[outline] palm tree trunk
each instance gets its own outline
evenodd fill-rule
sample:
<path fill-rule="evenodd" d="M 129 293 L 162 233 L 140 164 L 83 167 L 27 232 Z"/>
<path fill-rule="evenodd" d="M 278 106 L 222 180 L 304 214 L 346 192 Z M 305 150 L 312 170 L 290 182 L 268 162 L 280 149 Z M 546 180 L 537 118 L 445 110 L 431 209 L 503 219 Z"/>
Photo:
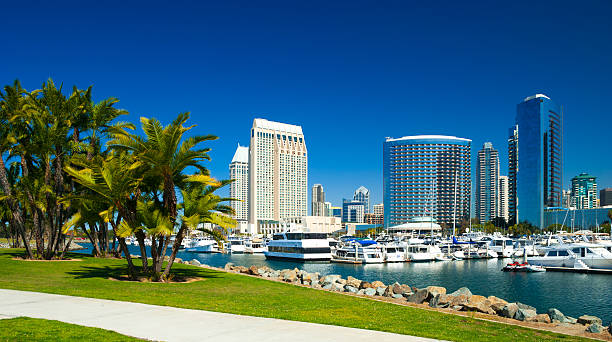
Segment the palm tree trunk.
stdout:
<path fill-rule="evenodd" d="M 172 249 L 172 253 L 171 254 L 168 262 L 164 270 L 163 277 L 163 279 L 167 279 L 171 270 L 173 264 L 183 239 L 184 234 L 186 230 L 186 226 L 182 224 L 175 238 Z"/>
<path fill-rule="evenodd" d="M 21 236 L 23 240 L 24 245 L 26 252 L 26 257 L 33 260 L 33 255 L 31 249 L 29 245 L 29 241 L 26 236 L 25 227 L 21 210 L 13 197 L 6 172 L 6 168 L 2 154 L 4 153 L 0 153 L 0 183 L 4 192 L 7 197 L 6 201 L 12 214 L 9 218 L 11 226 L 12 224 Z"/>
<path fill-rule="evenodd" d="M 146 250 L 145 241 L 145 235 L 143 231 L 142 230 L 138 230 L 135 234 L 139 243 L 140 251 L 141 249 L 142 270 L 144 273 L 148 272 L 148 258 Z"/>

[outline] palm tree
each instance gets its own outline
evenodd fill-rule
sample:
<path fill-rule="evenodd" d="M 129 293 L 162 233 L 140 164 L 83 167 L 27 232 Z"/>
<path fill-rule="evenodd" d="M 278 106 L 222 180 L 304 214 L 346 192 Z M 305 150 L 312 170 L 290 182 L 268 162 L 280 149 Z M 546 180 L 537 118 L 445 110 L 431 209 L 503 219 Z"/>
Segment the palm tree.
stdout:
<path fill-rule="evenodd" d="M 211 159 L 208 154 L 210 148 L 197 148 L 198 145 L 206 141 L 218 139 L 214 135 L 196 136 L 184 139 L 184 134 L 195 126 L 184 127 L 185 122 L 189 119 L 189 113 L 182 113 L 170 124 L 164 127 L 157 119 L 141 118 L 141 125 L 145 135 L 145 139 L 125 129 L 113 130 L 113 139 L 108 144 L 113 149 L 129 151 L 133 153 L 137 159 L 148 166 L 147 175 L 151 192 L 155 192 L 161 187 L 162 206 L 174 227 L 177 216 L 177 188 L 183 187 L 188 176 L 185 172 L 187 168 L 192 167 L 198 170 L 202 176 L 208 176 L 209 172 L 200 162 Z M 171 235 L 161 234 L 152 235 L 151 253 L 153 258 L 154 272 L 161 272 L 162 264 Z M 182 237 L 177 237 L 174 244 L 181 243 Z"/>

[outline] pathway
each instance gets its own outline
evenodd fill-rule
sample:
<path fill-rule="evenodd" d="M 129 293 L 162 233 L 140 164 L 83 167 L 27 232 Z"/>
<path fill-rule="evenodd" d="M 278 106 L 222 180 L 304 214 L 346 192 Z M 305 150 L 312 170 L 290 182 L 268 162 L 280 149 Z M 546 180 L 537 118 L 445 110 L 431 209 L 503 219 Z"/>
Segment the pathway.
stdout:
<path fill-rule="evenodd" d="M 118 301 L 0 289 L 0 318 L 25 316 L 34 318 L 49 319 L 85 326 L 107 329 L 126 335 L 156 341 L 200 341 L 210 339 L 229 342 L 260 341 L 272 342 L 341 341 L 353 342 L 366 341 L 370 342 L 397 341 L 436 341 L 431 339 L 360 329 L 258 317 L 244 316 L 231 314 Z"/>

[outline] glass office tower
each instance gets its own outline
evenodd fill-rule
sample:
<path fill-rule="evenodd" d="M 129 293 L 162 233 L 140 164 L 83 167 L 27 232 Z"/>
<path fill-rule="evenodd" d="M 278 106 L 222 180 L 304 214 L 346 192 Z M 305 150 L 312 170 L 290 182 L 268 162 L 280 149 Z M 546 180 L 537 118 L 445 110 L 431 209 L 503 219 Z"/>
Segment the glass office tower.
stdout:
<path fill-rule="evenodd" d="M 471 140 L 449 136 L 431 135 L 423 135 L 398 138 L 387 138 L 383 145 L 383 173 L 384 223 L 386 228 L 405 223 L 414 217 L 432 216 L 436 219 L 437 223 L 452 227 L 454 216 L 458 226 L 462 219 L 469 217 L 471 193 Z M 454 215 L 455 193 L 456 195 L 456 215 Z"/>
<path fill-rule="evenodd" d="M 562 109 L 546 95 L 537 94 L 526 98 L 517 106 L 516 125 L 518 129 L 518 143 L 514 152 L 517 156 L 516 189 L 516 208 L 517 222 L 526 221 L 539 227 L 543 228 L 543 216 L 545 207 L 560 207 L 562 202 L 562 168 L 563 164 L 562 149 L 563 117 Z"/>

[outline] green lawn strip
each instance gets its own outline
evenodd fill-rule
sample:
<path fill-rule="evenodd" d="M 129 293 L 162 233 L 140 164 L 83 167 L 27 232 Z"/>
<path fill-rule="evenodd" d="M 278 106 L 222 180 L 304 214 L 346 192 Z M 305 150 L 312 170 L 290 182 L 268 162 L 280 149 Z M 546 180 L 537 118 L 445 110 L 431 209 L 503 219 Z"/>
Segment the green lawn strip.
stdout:
<path fill-rule="evenodd" d="M 0 251 L 0 267 L 3 275 L 0 279 L 0 288 L 23 290 L 116 300 L 231 313 L 254 316 L 267 317 L 368 329 L 433 338 L 460 341 L 468 340 L 473 341 L 556 341 L 560 340 L 573 341 L 587 340 L 583 338 L 443 313 L 317 290 L 235 274 L 178 264 L 173 269 L 173 273 L 183 276 L 197 276 L 205 279 L 187 284 L 136 283 L 108 280 L 109 276 L 116 277 L 125 273 L 124 260 L 98 259 L 77 254 L 72 255 L 83 261 L 37 262 L 11 260 L 22 251 L 6 249 Z"/>
<path fill-rule="evenodd" d="M 115 332 L 102 329 L 70 324 L 58 321 L 52 320 L 37 319 L 25 317 L 19 317 L 17 318 L 0 320 L 0 341 L 142 341 L 139 339 L 123 335 Z"/>

